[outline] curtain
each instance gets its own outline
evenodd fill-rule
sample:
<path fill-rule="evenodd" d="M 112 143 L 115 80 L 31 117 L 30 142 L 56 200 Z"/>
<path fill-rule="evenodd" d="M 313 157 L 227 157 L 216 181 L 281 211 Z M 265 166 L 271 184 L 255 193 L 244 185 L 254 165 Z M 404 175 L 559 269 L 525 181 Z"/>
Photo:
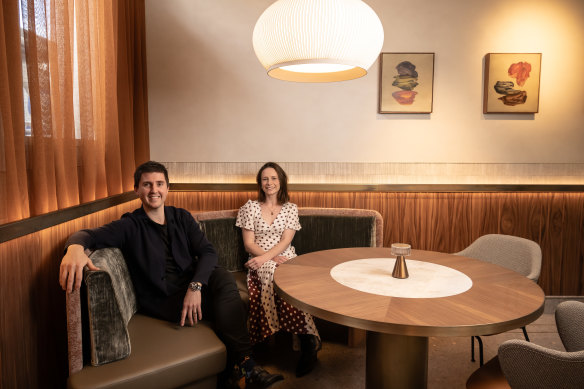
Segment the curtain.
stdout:
<path fill-rule="evenodd" d="M 132 190 L 134 166 L 149 159 L 147 107 L 144 0 L 20 0 L 16 1 L 2 1 L 0 15 L 0 224 L 46 213 Z"/>

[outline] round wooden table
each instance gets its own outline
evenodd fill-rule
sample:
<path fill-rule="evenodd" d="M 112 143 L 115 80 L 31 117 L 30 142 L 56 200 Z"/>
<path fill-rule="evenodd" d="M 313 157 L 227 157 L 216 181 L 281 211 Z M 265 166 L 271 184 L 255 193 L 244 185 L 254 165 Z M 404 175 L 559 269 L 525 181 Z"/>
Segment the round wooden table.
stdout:
<path fill-rule="evenodd" d="M 393 265 L 389 263 L 392 257 L 389 248 L 348 248 L 314 252 L 299 256 L 279 266 L 273 276 L 277 293 L 285 300 L 296 307 L 317 317 L 348 326 L 367 330 L 367 343 L 366 380 L 368 388 L 427 388 L 428 336 L 464 336 L 496 334 L 527 325 L 537 319 L 543 312 L 545 294 L 538 285 L 524 276 L 505 268 L 478 260 L 450 254 L 418 250 L 413 250 L 406 260 L 422 261 L 456 270 L 472 280 L 472 286 L 464 292 L 446 297 L 428 298 L 395 297 L 364 292 L 342 284 L 331 277 L 331 269 L 348 261 L 371 258 L 388 258 L 388 272 L 390 278 Z M 409 279 L 398 280 L 406 287 Z M 375 281 L 379 281 L 379 274 L 375 274 Z"/>

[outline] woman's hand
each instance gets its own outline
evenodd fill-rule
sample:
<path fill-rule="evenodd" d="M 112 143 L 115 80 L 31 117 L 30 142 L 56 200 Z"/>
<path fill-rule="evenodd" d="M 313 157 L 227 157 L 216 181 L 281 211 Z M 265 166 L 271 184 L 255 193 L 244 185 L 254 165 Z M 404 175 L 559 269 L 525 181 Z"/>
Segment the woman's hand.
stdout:
<path fill-rule="evenodd" d="M 278 256 L 271 259 L 274 261 L 278 264 L 281 264 L 289 260 L 290 259 L 284 256 Z"/>
<path fill-rule="evenodd" d="M 269 259 L 263 256 L 258 256 L 248 260 L 245 264 L 245 265 L 248 269 L 255 270 L 259 269 L 265 262 Z"/>

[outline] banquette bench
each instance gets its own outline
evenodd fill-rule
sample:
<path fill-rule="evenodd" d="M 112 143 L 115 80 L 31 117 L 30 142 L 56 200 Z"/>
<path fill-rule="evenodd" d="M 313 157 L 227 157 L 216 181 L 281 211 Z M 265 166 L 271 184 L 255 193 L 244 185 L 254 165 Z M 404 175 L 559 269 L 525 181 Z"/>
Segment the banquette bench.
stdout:
<path fill-rule="evenodd" d="M 131 280 L 121 252 L 113 248 L 105 248 L 91 253 L 92 262 L 101 270 L 92 272 L 85 268 L 84 286 L 81 290 L 67 295 L 67 317 L 70 375 L 67 384 L 69 388 L 215 388 L 217 376 L 225 367 L 226 353 L 224 345 L 213 332 L 209 323 L 203 321 L 193 327 L 179 327 L 175 324 L 148 317 L 137 313 L 137 304 Z M 293 243 L 298 255 L 319 250 L 347 247 L 381 247 L 383 243 L 383 221 L 378 211 L 335 208 L 298 208 L 302 229 L 296 233 Z M 195 218 L 217 251 L 220 264 L 233 272 L 243 301 L 247 303 L 247 292 L 244 263 L 247 259 L 240 229 L 234 226 L 238 210 L 192 212 Z"/>

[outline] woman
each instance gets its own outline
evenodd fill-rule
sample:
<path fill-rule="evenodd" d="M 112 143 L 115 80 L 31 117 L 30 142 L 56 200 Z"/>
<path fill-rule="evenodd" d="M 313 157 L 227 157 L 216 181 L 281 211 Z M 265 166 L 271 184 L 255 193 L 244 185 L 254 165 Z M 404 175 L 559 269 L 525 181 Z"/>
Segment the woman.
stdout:
<path fill-rule="evenodd" d="M 287 186 L 287 175 L 277 163 L 269 162 L 261 167 L 256 178 L 258 186 L 258 201 L 250 200 L 240 208 L 235 225 L 242 229 L 244 245 L 250 257 L 245 265 L 248 269 L 247 280 L 250 302 L 250 335 L 253 344 L 259 342 L 280 330 L 300 335 L 301 355 L 295 374 L 299 377 L 308 373 L 314 368 L 321 345 L 320 337 L 311 316 L 293 307 L 278 297 L 274 292 L 273 281 L 274 272 L 277 266 L 297 256 L 291 243 L 296 231 L 300 229 L 297 206 L 289 201 Z"/>

